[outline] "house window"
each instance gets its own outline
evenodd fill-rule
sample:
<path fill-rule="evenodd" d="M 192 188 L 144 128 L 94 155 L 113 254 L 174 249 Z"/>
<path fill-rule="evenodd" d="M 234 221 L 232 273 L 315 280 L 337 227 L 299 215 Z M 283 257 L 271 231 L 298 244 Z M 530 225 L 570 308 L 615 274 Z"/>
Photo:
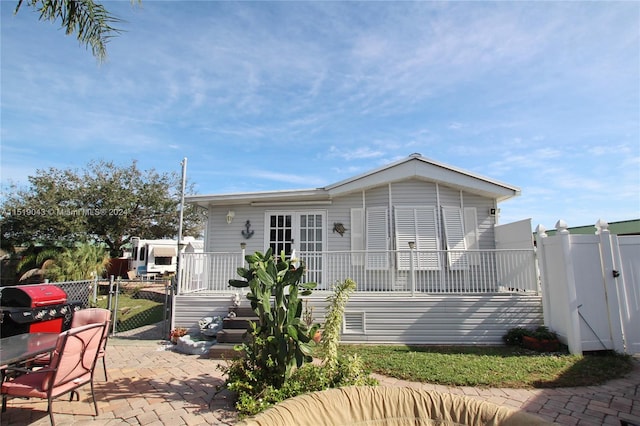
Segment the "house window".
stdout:
<path fill-rule="evenodd" d="M 292 236 L 292 214 L 271 214 L 269 217 L 270 228 L 269 226 L 268 246 L 272 249 L 274 255 L 279 256 L 283 250 L 288 257 L 291 254 L 293 241 Z"/>
<path fill-rule="evenodd" d="M 274 255 L 279 256 L 283 249 L 287 257 L 291 257 L 293 250 L 299 251 L 305 263 L 306 269 L 304 280 L 322 283 L 323 257 L 323 250 L 325 250 L 326 228 L 325 219 L 326 213 L 322 211 L 294 212 L 274 212 L 266 212 L 266 221 L 269 225 L 266 236 L 266 245 L 272 248 Z"/>
<path fill-rule="evenodd" d="M 164 257 L 160 256 L 162 257 L 155 257 L 155 262 L 153 262 L 157 265 L 171 265 L 172 263 L 172 257 Z"/>

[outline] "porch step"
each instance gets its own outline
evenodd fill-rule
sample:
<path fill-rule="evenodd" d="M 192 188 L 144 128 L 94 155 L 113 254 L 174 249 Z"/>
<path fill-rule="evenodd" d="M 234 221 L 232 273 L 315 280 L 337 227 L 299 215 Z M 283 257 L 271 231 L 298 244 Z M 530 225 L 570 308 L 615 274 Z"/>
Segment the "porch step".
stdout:
<path fill-rule="evenodd" d="M 217 343 L 211 347 L 208 353 L 208 357 L 212 359 L 232 359 L 238 357 L 242 355 L 242 351 L 236 351 L 234 348 L 236 344 L 230 343 Z"/>
<path fill-rule="evenodd" d="M 218 343 L 230 343 L 234 344 L 241 343 L 244 341 L 243 335 L 246 333 L 247 329 L 223 329 L 216 334 L 216 339 Z"/>
<path fill-rule="evenodd" d="M 254 316 L 242 317 L 239 316 L 231 318 L 228 317 L 223 319 L 223 329 L 240 329 L 247 330 L 250 322 L 257 322 L 258 318 Z"/>

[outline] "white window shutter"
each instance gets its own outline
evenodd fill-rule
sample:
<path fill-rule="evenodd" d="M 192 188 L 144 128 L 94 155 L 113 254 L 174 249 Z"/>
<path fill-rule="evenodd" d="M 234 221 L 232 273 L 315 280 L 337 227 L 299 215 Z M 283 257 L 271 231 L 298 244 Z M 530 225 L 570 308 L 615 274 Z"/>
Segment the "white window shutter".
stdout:
<path fill-rule="evenodd" d="M 423 270 L 440 270 L 440 255 L 438 251 L 440 247 L 437 229 L 437 213 L 435 207 L 424 208 L 416 209 L 417 235 L 417 248 L 420 252 L 418 256 L 418 269 Z"/>
<path fill-rule="evenodd" d="M 468 262 L 466 254 L 466 248 L 464 228 L 464 220 L 462 208 L 452 207 L 442 207 L 446 246 L 447 251 L 448 265 L 451 270 L 468 270 Z"/>
<path fill-rule="evenodd" d="M 397 264 L 398 270 L 410 270 L 410 255 L 408 243 L 412 241 L 416 242 L 417 238 L 415 212 L 413 208 L 395 208 L 395 239 L 397 254 Z"/>
<path fill-rule="evenodd" d="M 395 230 L 398 270 L 410 270 L 410 265 L 409 248 L 408 243 L 412 241 L 416 242 L 417 256 L 414 260 L 414 268 L 418 270 L 439 270 L 440 266 L 439 257 L 437 251 L 439 248 L 436 224 L 436 211 L 434 207 L 403 207 L 395 209 Z"/>
<path fill-rule="evenodd" d="M 352 208 L 350 213 L 351 219 L 350 225 L 351 245 L 352 254 L 351 257 L 351 261 L 352 265 L 360 266 L 364 265 L 365 236 L 365 227 L 364 208 Z M 354 251 L 358 253 L 353 253 Z"/>
<path fill-rule="evenodd" d="M 464 219 L 465 243 L 468 250 L 479 250 L 479 236 L 477 224 L 477 211 L 475 207 L 466 207 L 463 209 Z M 480 265 L 480 253 L 474 253 L 468 255 L 470 264 L 475 265 Z"/>
<path fill-rule="evenodd" d="M 388 210 L 385 208 L 370 208 L 366 210 L 366 248 L 367 252 L 366 259 L 366 269 L 371 270 L 389 270 L 388 243 L 389 238 L 388 225 Z"/>

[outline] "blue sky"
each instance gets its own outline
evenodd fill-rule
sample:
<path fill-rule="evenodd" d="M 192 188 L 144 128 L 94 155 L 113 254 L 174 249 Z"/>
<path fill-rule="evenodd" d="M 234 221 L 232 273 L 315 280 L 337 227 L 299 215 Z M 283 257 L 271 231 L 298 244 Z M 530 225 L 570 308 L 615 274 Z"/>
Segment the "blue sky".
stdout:
<path fill-rule="evenodd" d="M 111 160 L 127 166 L 135 159 L 141 168 L 180 172 L 181 158 L 188 157 L 187 176 L 200 194 L 322 187 L 418 152 L 425 157 L 520 187 L 523 195 L 501 204 L 501 224 L 528 218 L 551 229 L 559 218 L 573 226 L 593 224 L 599 218 L 612 221 L 640 218 L 640 2 L 276 2 L 144 1 L 138 6 L 126 1 L 104 1 L 108 10 L 126 21 L 119 26 L 126 31 L 108 43 L 108 62 L 101 64 L 71 36 L 65 36 L 58 24 L 38 21 L 36 12 L 25 6 L 14 16 L 15 1 L 1 1 L 1 182 L 23 182 L 39 168 L 82 168 L 91 160 Z"/>

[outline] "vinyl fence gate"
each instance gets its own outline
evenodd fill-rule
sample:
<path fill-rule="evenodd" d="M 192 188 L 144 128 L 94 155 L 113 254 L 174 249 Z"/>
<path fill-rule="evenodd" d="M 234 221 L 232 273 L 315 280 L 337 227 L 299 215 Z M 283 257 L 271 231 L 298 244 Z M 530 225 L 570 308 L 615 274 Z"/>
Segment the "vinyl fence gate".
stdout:
<path fill-rule="evenodd" d="M 640 349 L 640 236 L 619 236 L 610 234 L 607 223 L 603 221 L 596 222 L 594 235 L 576 235 L 570 234 L 565 223 L 558 221 L 556 235 L 547 236 L 544 229 L 539 226 L 536 239 L 542 286 L 545 325 L 557 332 L 569 347 L 571 353 L 580 353 L 587 351 L 614 350 L 621 353 L 638 354 Z"/>

